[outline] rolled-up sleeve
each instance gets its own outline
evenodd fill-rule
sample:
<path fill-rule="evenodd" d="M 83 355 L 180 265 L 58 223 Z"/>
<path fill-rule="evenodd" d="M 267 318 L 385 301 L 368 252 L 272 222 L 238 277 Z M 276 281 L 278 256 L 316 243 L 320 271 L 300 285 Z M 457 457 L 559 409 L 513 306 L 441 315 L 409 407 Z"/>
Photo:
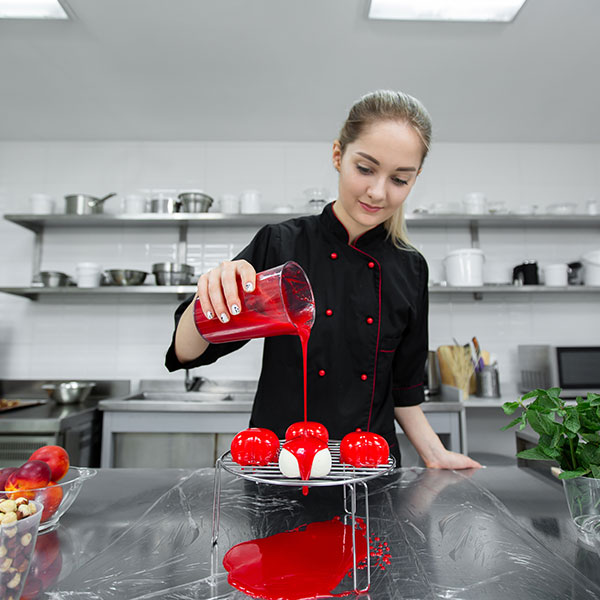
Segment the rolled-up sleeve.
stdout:
<path fill-rule="evenodd" d="M 424 373 L 428 350 L 428 270 L 426 260 L 421 256 L 420 267 L 420 275 L 418 280 L 415 305 L 412 317 L 403 338 L 395 352 L 392 379 L 392 392 L 395 406 L 414 406 L 424 401 Z"/>
<path fill-rule="evenodd" d="M 175 325 L 170 346 L 167 351 L 165 359 L 165 366 L 171 372 L 181 369 L 190 369 L 213 363 L 221 357 L 231 353 L 245 345 L 249 340 L 216 344 L 210 344 L 204 353 L 194 360 L 184 363 L 180 362 L 175 353 L 175 332 L 182 314 L 195 298 L 195 293 L 180 304 L 176 310 L 174 316 Z M 231 260 L 246 260 L 259 272 L 278 265 L 278 256 L 279 238 L 276 226 L 267 225 L 259 230 L 248 246 Z"/>

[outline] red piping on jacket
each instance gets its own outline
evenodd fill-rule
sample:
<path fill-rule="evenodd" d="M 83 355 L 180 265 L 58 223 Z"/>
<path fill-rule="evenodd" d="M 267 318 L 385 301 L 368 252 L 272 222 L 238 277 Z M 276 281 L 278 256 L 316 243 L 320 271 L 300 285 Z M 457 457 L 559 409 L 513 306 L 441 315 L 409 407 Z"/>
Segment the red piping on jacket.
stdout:
<path fill-rule="evenodd" d="M 376 259 L 365 252 L 359 249 L 355 245 L 362 235 L 368 232 L 365 232 L 356 238 L 353 243 L 349 243 L 349 246 L 372 260 L 376 263 L 379 270 L 379 278 L 378 301 L 379 306 L 378 311 L 378 323 L 375 360 L 373 371 L 373 382 L 371 399 L 370 404 L 368 421 L 366 430 L 370 432 L 370 424 L 375 392 L 376 376 L 376 372 L 379 349 L 379 345 L 381 321 L 381 296 L 382 276 L 382 272 L 380 264 Z M 337 216 L 332 205 L 332 213 L 345 230 L 348 236 L 348 240 L 350 240 L 350 236 L 348 231 L 344 225 Z"/>

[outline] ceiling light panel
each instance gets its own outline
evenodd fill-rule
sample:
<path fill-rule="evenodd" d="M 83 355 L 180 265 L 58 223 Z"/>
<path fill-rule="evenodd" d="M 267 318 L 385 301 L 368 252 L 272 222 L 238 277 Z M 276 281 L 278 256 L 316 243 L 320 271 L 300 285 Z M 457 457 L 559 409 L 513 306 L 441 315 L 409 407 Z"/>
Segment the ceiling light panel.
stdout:
<path fill-rule="evenodd" d="M 512 21 L 526 0 L 371 0 L 368 17 L 372 19 L 446 21 L 473 21 L 496 22 L 508 22 Z"/>
<path fill-rule="evenodd" d="M 68 19 L 68 16 L 58 0 L 0 0 L 0 18 L 7 19 Z"/>

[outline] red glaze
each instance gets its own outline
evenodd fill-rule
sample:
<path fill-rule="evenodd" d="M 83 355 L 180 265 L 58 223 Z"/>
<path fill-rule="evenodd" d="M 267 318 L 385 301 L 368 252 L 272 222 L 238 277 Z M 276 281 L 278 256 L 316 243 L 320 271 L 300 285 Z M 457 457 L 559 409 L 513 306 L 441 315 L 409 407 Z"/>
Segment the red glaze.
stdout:
<path fill-rule="evenodd" d="M 287 430 L 285 436 L 286 442 L 302 435 L 313 437 L 323 440 L 324 442 L 328 442 L 329 436 L 327 429 L 320 423 L 308 421 L 302 421 L 290 425 Z"/>
<path fill-rule="evenodd" d="M 381 436 L 375 433 L 369 432 L 362 432 L 359 428 L 356 431 L 348 434 L 342 439 L 340 446 L 340 462 L 348 464 L 357 467 L 373 467 L 380 464 L 386 464 L 389 457 L 389 446 L 386 440 Z"/>
<path fill-rule="evenodd" d="M 300 339 L 302 349 L 303 363 L 303 373 L 304 407 L 304 421 L 307 422 L 307 346 L 310 335 L 311 327 L 306 325 L 299 325 L 297 328 L 297 333 Z M 287 439 L 287 432 L 286 435 L 286 440 Z"/>
<path fill-rule="evenodd" d="M 301 480 L 308 480 L 310 477 L 315 456 L 320 451 L 328 448 L 327 443 L 318 438 L 305 436 L 301 436 L 285 443 L 281 448 L 287 450 L 295 457 L 298 463 Z"/>
<path fill-rule="evenodd" d="M 279 441 L 275 433 L 268 429 L 260 428 L 249 428 L 238 433 L 234 438 L 231 444 L 231 452 L 233 460 L 237 463 L 243 466 L 257 466 L 266 465 L 276 459 L 279 451 Z"/>
<path fill-rule="evenodd" d="M 8 491 L 33 489 L 46 487 L 50 481 L 51 470 L 49 466 L 46 462 L 39 460 L 30 460 L 17 469 L 16 471 L 9 475 L 4 488 Z"/>
<path fill-rule="evenodd" d="M 353 563 L 352 546 L 352 527 L 344 524 L 337 518 L 331 521 L 311 523 L 303 529 L 278 534 L 265 538 L 244 542 L 231 548 L 224 557 L 223 564 L 228 573 L 228 580 L 230 584 L 247 595 L 268 600 L 297 600 L 330 596 L 335 589 L 352 568 Z M 367 542 L 363 529 L 355 529 L 357 563 L 367 558 Z"/>
<path fill-rule="evenodd" d="M 69 456 L 66 450 L 60 446 L 51 445 L 42 447 L 37 450 L 30 456 L 29 460 L 41 460 L 47 463 L 51 469 L 51 481 L 56 482 L 63 478 L 69 468 Z"/>

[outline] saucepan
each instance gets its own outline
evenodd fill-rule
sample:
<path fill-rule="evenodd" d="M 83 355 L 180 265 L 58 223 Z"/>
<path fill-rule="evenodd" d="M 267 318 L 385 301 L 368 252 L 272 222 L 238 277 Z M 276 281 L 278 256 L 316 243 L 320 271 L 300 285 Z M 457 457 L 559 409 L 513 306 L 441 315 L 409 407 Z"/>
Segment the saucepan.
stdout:
<path fill-rule="evenodd" d="M 88 214 L 98 214 L 103 213 L 103 203 L 108 199 L 116 195 L 116 193 L 111 193 L 101 198 L 97 198 L 93 196 L 85 194 L 74 194 L 65 196 L 65 214 L 71 214 L 85 215 Z"/>

